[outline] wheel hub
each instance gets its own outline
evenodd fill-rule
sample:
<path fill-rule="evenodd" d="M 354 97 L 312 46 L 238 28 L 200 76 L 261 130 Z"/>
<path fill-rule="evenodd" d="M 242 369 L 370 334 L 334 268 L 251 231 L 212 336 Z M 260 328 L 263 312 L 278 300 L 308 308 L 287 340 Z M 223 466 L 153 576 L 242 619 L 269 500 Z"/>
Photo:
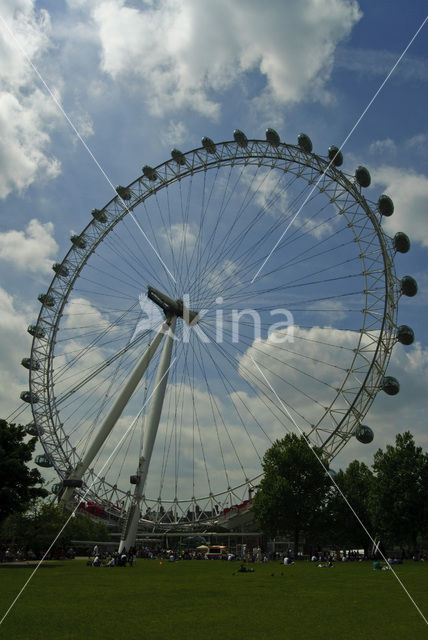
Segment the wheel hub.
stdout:
<path fill-rule="evenodd" d="M 165 294 L 150 286 L 148 286 L 148 298 L 151 300 L 164 311 L 166 317 L 176 316 L 177 317 L 181 317 L 189 326 L 197 324 L 199 317 L 199 311 L 190 310 L 184 305 L 182 300 L 174 300 Z"/>

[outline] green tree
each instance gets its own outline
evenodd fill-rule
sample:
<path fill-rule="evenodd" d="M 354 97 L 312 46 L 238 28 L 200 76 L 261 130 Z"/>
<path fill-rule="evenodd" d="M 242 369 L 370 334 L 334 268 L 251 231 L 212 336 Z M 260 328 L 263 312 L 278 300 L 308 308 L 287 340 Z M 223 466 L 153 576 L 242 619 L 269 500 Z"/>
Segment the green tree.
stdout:
<path fill-rule="evenodd" d="M 345 471 L 339 470 L 334 479 L 337 485 L 361 521 L 369 532 L 373 532 L 372 515 L 370 504 L 370 498 L 373 487 L 374 478 L 371 470 L 363 463 L 355 460 L 349 464 Z M 329 506 L 330 518 L 330 541 L 341 548 L 364 548 L 367 553 L 371 544 L 370 539 L 339 491 L 335 490 L 332 494 Z"/>
<path fill-rule="evenodd" d="M 32 501 L 37 498 L 46 496 L 48 492 L 41 486 L 44 481 L 37 468 L 29 469 L 27 464 L 31 461 L 37 439 L 34 437 L 29 439 L 23 427 L 19 425 L 9 424 L 1 418 L 0 423 L 0 523 L 9 515 L 25 512 Z"/>
<path fill-rule="evenodd" d="M 70 512 L 64 510 L 62 506 L 57 504 L 38 501 L 26 514 L 12 515 L 5 519 L 0 529 L 1 537 L 6 541 L 12 543 L 18 547 L 30 548 L 37 556 L 49 548 L 51 544 L 59 534 L 58 540 L 54 543 L 53 552 L 69 547 L 72 540 L 82 540 L 109 541 L 108 529 L 104 523 L 96 521 L 85 514 L 79 513 L 70 518 Z M 66 523 L 65 529 L 61 531 Z"/>
<path fill-rule="evenodd" d="M 372 503 L 376 528 L 378 532 L 388 544 L 394 543 L 410 547 L 416 551 L 418 544 L 418 539 L 427 537 L 428 533 L 428 454 L 423 452 L 421 447 L 417 447 L 411 432 L 407 431 L 396 436 L 395 446 L 387 445 L 386 450 L 379 449 L 375 454 L 373 468 L 375 476 L 372 493 Z"/>
<path fill-rule="evenodd" d="M 109 540 L 109 534 L 105 524 L 94 520 L 85 514 L 78 513 L 74 516 L 70 518 L 70 512 L 66 510 L 60 505 L 51 503 L 49 504 L 43 503 L 38 511 L 32 519 L 30 526 L 32 530 L 32 538 L 38 548 L 48 548 L 65 524 L 67 524 L 56 542 L 55 547 L 63 548 L 69 546 L 72 540 Z"/>
<path fill-rule="evenodd" d="M 321 536 L 331 482 L 326 472 L 318 461 L 305 438 L 291 433 L 278 441 L 265 453 L 262 464 L 264 475 L 254 499 L 252 509 L 264 532 L 270 535 L 293 534 L 295 554 L 297 554 L 299 541 L 302 534 L 308 537 Z M 315 449 L 319 456 L 319 451 Z"/>

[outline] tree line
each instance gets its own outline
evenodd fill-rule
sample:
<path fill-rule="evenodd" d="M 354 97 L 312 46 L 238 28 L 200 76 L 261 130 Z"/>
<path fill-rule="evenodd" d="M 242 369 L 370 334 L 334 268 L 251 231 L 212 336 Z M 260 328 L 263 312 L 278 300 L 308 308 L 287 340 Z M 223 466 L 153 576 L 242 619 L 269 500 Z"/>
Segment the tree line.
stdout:
<path fill-rule="evenodd" d="M 53 502 L 54 498 L 47 502 L 49 492 L 43 487 L 44 480 L 37 468 L 29 468 L 35 448 L 37 437 L 29 438 L 24 426 L 8 423 L 0 418 L 0 556 L 4 556 L 7 548 L 12 546 L 14 552 L 21 550 L 26 558 L 30 550 L 38 559 L 47 550 L 70 517 L 70 513 L 63 510 L 61 506 Z M 70 546 L 72 540 L 109 540 L 109 535 L 106 526 L 80 514 L 71 518 L 53 547 L 53 553 L 64 553 Z"/>
<path fill-rule="evenodd" d="M 397 546 L 411 553 L 417 552 L 428 545 L 428 455 L 415 442 L 411 432 L 396 435 L 395 444 L 375 452 L 371 468 L 356 459 L 344 470 L 333 473 L 319 449 L 311 446 L 304 436 L 289 434 L 274 443 L 264 456 L 262 465 L 264 474 L 253 500 L 252 511 L 262 530 L 268 537 L 292 536 L 296 553 L 302 540 L 314 548 L 321 546 L 344 549 L 370 549 L 373 539 L 380 540 L 384 547 L 391 548 Z M 29 469 L 36 442 L 36 437 L 29 438 L 24 427 L 8 423 L 0 418 L 0 542 L 14 543 L 15 547 L 32 545 L 36 555 L 45 550 L 69 517 L 60 506 L 45 500 L 50 493 L 43 487 L 44 481 L 38 469 Z M 57 547 L 69 545 L 71 539 L 108 540 L 108 532 L 105 525 L 82 515 L 71 519 L 57 543 Z"/>
<path fill-rule="evenodd" d="M 395 445 L 387 445 L 385 450 L 380 449 L 375 453 L 371 467 L 357 460 L 352 461 L 347 468 L 336 473 L 330 470 L 328 462 L 323 459 L 321 450 L 310 446 L 305 437 L 290 434 L 275 442 L 263 457 L 263 476 L 253 502 L 252 510 L 264 533 L 271 537 L 286 535 L 292 536 L 296 554 L 303 537 L 308 545 L 314 548 L 323 546 L 342 549 L 365 549 L 368 554 L 372 546 L 372 539 L 380 540 L 384 548 L 398 547 L 404 551 L 413 554 L 428 544 L 428 456 L 415 442 L 411 433 L 407 431 L 396 436 Z"/>

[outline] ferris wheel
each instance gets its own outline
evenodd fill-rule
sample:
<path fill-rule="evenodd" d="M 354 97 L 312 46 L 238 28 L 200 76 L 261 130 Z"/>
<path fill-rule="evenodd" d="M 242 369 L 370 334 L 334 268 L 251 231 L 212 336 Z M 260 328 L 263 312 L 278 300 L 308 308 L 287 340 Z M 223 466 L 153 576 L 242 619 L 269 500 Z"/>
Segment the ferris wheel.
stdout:
<path fill-rule="evenodd" d="M 31 403 L 34 421 L 28 428 L 38 435 L 45 451 L 37 462 L 54 467 L 60 479 L 55 489 L 64 501 L 88 499 L 124 521 L 123 545 L 133 544 L 139 521 L 158 526 L 185 525 L 216 519 L 231 505 L 245 502 L 260 479 L 263 454 L 274 441 L 298 427 L 329 461 L 353 438 L 370 443 L 374 432 L 362 422 L 378 391 L 397 394 L 399 382 L 385 374 L 394 343 L 412 344 L 414 337 L 410 326 L 396 326 L 399 296 L 416 294 L 417 284 L 410 276 L 396 278 L 393 256 L 409 251 L 410 241 L 403 232 L 390 239 L 382 229 L 382 218 L 393 213 L 393 201 L 383 194 L 373 203 L 361 194 L 370 184 L 370 172 L 360 166 L 352 177 L 339 169 L 344 159 L 338 147 L 330 147 L 326 158 L 315 154 L 308 136 L 300 133 L 296 145 L 282 143 L 274 129 L 266 130 L 266 140 L 250 140 L 237 129 L 233 140 L 217 143 L 205 137 L 200 148 L 184 153 L 174 148 L 170 159 L 156 167 L 144 166 L 141 175 L 127 186 L 117 186 L 117 195 L 101 209 L 93 209 L 91 220 L 79 235 L 72 236 L 70 249 L 61 263 L 53 264 L 55 274 L 47 292 L 40 295 L 41 308 L 37 323 L 28 328 L 33 337 L 31 356 L 22 362 L 29 369 L 30 389 L 20 396 Z"/>

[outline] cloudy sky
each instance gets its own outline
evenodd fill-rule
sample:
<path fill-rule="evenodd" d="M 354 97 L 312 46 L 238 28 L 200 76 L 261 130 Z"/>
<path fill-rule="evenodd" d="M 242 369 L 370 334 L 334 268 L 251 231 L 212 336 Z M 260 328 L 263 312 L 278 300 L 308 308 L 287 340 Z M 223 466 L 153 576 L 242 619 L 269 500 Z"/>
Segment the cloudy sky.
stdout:
<path fill-rule="evenodd" d="M 202 136 L 208 136 L 217 142 L 231 140 L 234 128 L 243 130 L 249 138 L 264 140 L 266 127 L 275 127 L 284 142 L 295 144 L 300 131 L 311 136 L 315 153 L 325 156 L 329 146 L 342 144 L 425 19 L 426 5 L 420 0 L 406 4 L 396 1 L 305 0 L 301 1 L 210 0 L 70 0 L 66 1 L 0 0 L 0 166 L 0 253 L 1 349 L 0 398 L 2 416 L 6 417 L 20 406 L 19 393 L 29 385 L 20 358 L 29 355 L 31 340 L 25 327 L 36 320 L 40 307 L 36 296 L 47 289 L 53 275 L 51 263 L 62 260 L 70 246 L 70 234 L 80 233 L 90 220 L 92 208 L 101 208 L 116 195 L 112 185 L 127 185 L 140 175 L 142 164 L 156 166 L 168 159 L 173 146 L 185 151 L 199 147 Z M 402 230 L 409 235 L 412 251 L 395 259 L 396 276 L 413 275 L 420 285 L 417 297 L 400 299 L 398 320 L 413 327 L 417 341 L 410 347 L 395 349 L 387 372 L 400 380 L 401 393 L 393 398 L 380 393 L 365 420 L 375 431 L 375 442 L 365 447 L 352 439 L 332 466 L 344 466 L 356 457 L 369 463 L 375 449 L 393 441 L 395 434 L 409 428 L 421 446 L 427 447 L 426 392 L 428 385 L 428 332 L 426 327 L 428 271 L 427 200 L 428 196 L 427 61 L 427 25 L 424 26 L 344 146 L 343 170 L 352 176 L 357 165 L 367 166 L 373 181 L 364 194 L 375 203 L 382 192 L 394 199 L 395 213 L 382 224 L 389 237 Z M 158 224 L 148 232 L 161 253 L 193 245 L 196 219 L 164 227 Z M 234 398 L 246 398 L 248 407 L 254 401 L 250 388 L 233 386 L 221 411 L 232 432 L 238 414 L 228 414 Z M 73 300 L 75 310 L 90 304 L 92 315 L 102 312 L 83 287 Z M 200 426 L 208 428 L 221 408 L 215 386 L 211 389 L 219 405 L 202 415 Z M 212 268 L 205 283 L 220 294 L 219 275 Z M 206 388 L 196 390 L 202 407 L 210 403 Z M 233 263 L 222 263 L 222 274 L 234 279 Z M 92 353 L 90 366 L 96 367 L 107 352 Z M 346 344 L 346 316 L 343 312 L 340 341 Z M 183 428 L 182 441 L 191 449 L 192 434 Z M 186 383 L 179 392 L 181 405 L 186 405 Z M 29 408 L 18 419 L 29 423 Z M 69 313 L 63 327 L 73 330 Z M 112 319 L 100 316 L 98 326 Z M 259 406 L 252 410 L 264 420 Z M 264 447 L 254 435 L 256 448 Z M 174 377 L 171 394 L 179 383 Z M 136 305 L 140 290 L 134 287 Z"/>

